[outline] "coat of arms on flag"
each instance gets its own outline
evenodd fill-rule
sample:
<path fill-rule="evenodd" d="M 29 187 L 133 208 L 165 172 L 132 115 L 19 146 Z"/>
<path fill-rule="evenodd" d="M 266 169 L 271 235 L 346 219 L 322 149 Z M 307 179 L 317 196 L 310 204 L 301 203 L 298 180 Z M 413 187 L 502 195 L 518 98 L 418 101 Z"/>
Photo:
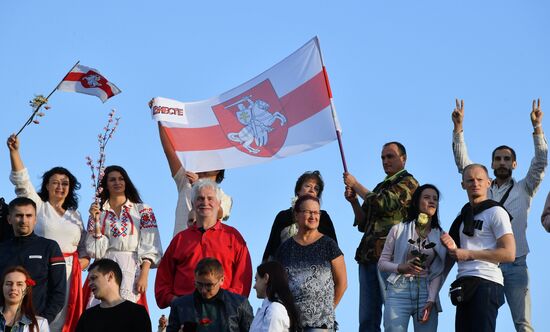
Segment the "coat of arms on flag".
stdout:
<path fill-rule="evenodd" d="M 30 102 L 30 106 L 34 109 L 31 115 L 15 135 L 18 136 L 29 124 L 34 123 L 39 124 L 37 117 L 41 117 L 45 115 L 43 112 L 39 112 L 43 105 L 45 110 L 50 108 L 48 102 L 53 93 L 58 90 L 72 92 L 78 92 L 97 96 L 104 102 L 111 97 L 121 92 L 114 84 L 110 82 L 95 69 L 79 65 L 80 61 L 77 61 L 75 65 L 70 70 L 47 97 L 40 95 L 36 95 Z"/>
<path fill-rule="evenodd" d="M 270 157 L 277 153 L 283 145 L 286 139 L 288 126 L 286 126 L 287 119 L 284 114 L 284 110 L 269 80 L 266 80 L 239 95 L 226 101 L 224 103 L 212 106 L 212 108 L 226 137 L 240 150 L 246 153 L 261 157 Z"/>
<path fill-rule="evenodd" d="M 64 78 L 57 88 L 58 90 L 70 92 L 78 92 L 96 96 L 104 102 L 108 100 L 111 97 L 121 92 L 121 90 L 108 80 L 95 69 L 77 64 L 73 68 Z"/>
<path fill-rule="evenodd" d="M 161 97 L 154 98 L 151 105 L 153 118 L 160 122 L 185 169 L 196 172 L 244 166 L 281 158 L 319 147 L 336 139 L 336 117 L 330 94 L 326 73 L 323 66 L 317 37 L 315 37 L 288 57 L 258 76 L 231 90 L 208 100 L 185 103 Z"/>

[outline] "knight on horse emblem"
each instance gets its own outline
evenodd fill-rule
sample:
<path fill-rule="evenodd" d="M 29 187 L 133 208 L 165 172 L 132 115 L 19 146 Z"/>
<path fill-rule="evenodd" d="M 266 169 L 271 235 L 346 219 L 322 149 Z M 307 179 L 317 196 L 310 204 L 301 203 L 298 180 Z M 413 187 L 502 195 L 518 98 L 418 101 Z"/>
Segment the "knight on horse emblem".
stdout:
<path fill-rule="evenodd" d="M 244 97 L 230 105 L 224 107 L 227 109 L 236 105 L 239 110 L 235 114 L 238 120 L 244 127 L 238 132 L 232 132 L 227 134 L 228 139 L 234 142 L 240 143 L 247 151 L 254 154 L 258 154 L 261 150 L 250 146 L 254 142 L 258 148 L 267 145 L 269 138 L 269 133 L 274 129 L 272 126 L 277 119 L 280 121 L 280 126 L 284 126 L 287 121 L 286 117 L 278 111 L 273 113 L 269 113 L 270 105 L 265 101 L 260 99 L 252 100 L 252 94 Z"/>
<path fill-rule="evenodd" d="M 86 82 L 89 87 L 99 87 L 103 85 L 100 82 L 101 78 L 99 75 L 95 74 L 89 74 L 83 77 L 83 78 Z"/>

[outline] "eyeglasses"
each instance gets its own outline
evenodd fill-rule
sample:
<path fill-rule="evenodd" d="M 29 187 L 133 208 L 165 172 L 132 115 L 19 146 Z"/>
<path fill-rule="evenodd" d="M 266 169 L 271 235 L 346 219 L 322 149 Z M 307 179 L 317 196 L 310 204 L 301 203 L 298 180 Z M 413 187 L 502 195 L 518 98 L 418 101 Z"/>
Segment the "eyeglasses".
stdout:
<path fill-rule="evenodd" d="M 198 289 L 204 289 L 208 291 L 212 290 L 220 281 L 219 279 L 216 283 L 204 283 L 196 281 L 195 282 L 195 287 Z"/>
<path fill-rule="evenodd" d="M 305 214 L 306 215 L 318 216 L 320 215 L 320 211 L 304 210 L 300 210 L 302 211 L 298 211 Z"/>

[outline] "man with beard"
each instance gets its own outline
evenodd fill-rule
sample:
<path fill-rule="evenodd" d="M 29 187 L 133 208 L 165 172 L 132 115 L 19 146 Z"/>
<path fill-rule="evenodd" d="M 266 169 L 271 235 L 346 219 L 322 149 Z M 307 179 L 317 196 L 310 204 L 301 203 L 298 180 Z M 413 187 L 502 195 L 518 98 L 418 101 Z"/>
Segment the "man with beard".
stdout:
<path fill-rule="evenodd" d="M 495 179 L 487 190 L 488 198 L 496 201 L 505 207 L 512 217 L 512 227 L 516 244 L 515 262 L 500 264 L 504 279 L 504 290 L 507 302 L 510 308 L 516 331 L 533 331 L 531 323 L 531 305 L 529 285 L 529 279 L 526 262 L 526 257 L 529 251 L 529 247 L 526 237 L 527 219 L 532 199 L 542 181 L 547 163 L 547 157 L 548 147 L 542 129 L 542 121 L 543 113 L 540 108 L 540 99 L 537 101 L 533 100 L 532 109 L 530 116 L 534 131 L 533 136 L 535 153 L 526 176 L 523 180 L 517 181 L 511 175 L 517 165 L 515 151 L 507 145 L 498 146 L 492 153 L 492 162 L 491 166 L 494 171 Z M 467 165 L 472 164 L 468 156 L 463 134 L 464 101 L 457 99 L 455 108 L 452 113 L 452 120 L 454 125 L 453 136 L 453 151 L 456 164 L 460 174 Z"/>
<path fill-rule="evenodd" d="M 62 309 L 66 292 L 66 272 L 65 259 L 56 241 L 44 238 L 35 234 L 34 230 L 37 222 L 36 217 L 36 205 L 34 201 L 25 197 L 17 197 L 8 204 L 8 222 L 12 227 L 14 236 L 0 243 L 0 276 L 9 266 L 23 266 L 29 273 L 36 284 L 33 288 L 32 301 L 36 314 L 52 322 Z"/>

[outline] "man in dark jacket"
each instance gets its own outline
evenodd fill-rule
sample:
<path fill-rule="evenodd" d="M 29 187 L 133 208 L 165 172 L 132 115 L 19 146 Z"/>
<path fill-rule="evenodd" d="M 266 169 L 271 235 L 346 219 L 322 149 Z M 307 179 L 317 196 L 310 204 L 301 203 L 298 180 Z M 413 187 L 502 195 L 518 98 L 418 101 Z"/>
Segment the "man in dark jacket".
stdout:
<path fill-rule="evenodd" d="M 8 220 L 14 231 L 14 237 L 0 243 L 0 274 L 8 267 L 19 265 L 25 267 L 37 284 L 33 288 L 33 303 L 37 314 L 51 322 L 62 309 L 66 292 L 66 273 L 65 260 L 59 246 L 55 241 L 43 238 L 34 234 L 34 228 L 36 224 L 36 204 L 30 198 L 18 197 L 10 202 Z"/>
<path fill-rule="evenodd" d="M 183 331 L 192 331 L 194 327 L 201 327 L 206 328 L 210 331 L 248 332 L 253 318 L 252 308 L 246 297 L 221 289 L 224 279 L 224 272 L 221 264 L 216 258 L 203 258 L 197 265 L 195 269 L 195 285 L 196 289 L 193 294 L 180 297 L 173 301 L 170 314 L 167 332 L 177 332 L 181 327 Z"/>

